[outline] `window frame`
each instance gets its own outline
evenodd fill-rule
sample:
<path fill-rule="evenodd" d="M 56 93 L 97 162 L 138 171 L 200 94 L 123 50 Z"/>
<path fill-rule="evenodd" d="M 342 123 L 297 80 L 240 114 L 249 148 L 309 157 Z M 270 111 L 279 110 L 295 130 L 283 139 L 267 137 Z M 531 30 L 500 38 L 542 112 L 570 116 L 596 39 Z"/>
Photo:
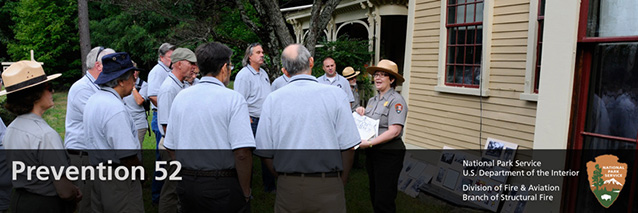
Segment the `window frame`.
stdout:
<path fill-rule="evenodd" d="M 526 61 L 526 68 L 525 77 L 524 92 L 520 94 L 519 99 L 530 101 L 538 101 L 538 90 L 537 83 L 540 79 L 542 52 L 539 47 L 542 43 L 542 34 L 543 32 L 540 28 L 539 22 L 544 21 L 544 16 L 540 16 L 541 4 L 539 3 L 543 0 L 530 0 L 530 8 L 538 8 L 536 9 L 530 9 L 528 27 L 528 37 Z"/>
<path fill-rule="evenodd" d="M 441 18 L 440 23 L 439 46 L 438 72 L 437 77 L 437 85 L 434 89 L 438 92 L 442 92 L 460 94 L 489 97 L 489 69 L 490 65 L 491 43 L 493 8 L 493 0 L 483 0 L 482 43 L 482 47 L 480 65 L 480 84 L 476 87 L 472 87 L 452 85 L 446 83 L 447 54 L 448 40 L 448 27 L 447 23 L 448 15 L 448 0 L 441 0 Z"/>

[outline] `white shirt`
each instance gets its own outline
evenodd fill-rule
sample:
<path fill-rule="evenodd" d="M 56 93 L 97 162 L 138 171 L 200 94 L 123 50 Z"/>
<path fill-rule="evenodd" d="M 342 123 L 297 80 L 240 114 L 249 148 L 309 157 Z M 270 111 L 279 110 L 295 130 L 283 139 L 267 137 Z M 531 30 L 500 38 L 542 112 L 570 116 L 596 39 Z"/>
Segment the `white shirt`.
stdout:
<path fill-rule="evenodd" d="M 248 65 L 240 70 L 240 72 L 238 73 L 234 82 L 234 90 L 240 93 L 245 99 L 247 103 L 250 116 L 255 117 L 260 117 L 262 106 L 264 100 L 268 95 L 271 91 L 270 83 L 268 75 L 264 70 L 260 68 L 258 73 L 252 66 Z"/>
<path fill-rule="evenodd" d="M 166 125 L 168 124 L 171 106 L 175 97 L 181 90 L 185 88 L 185 84 L 176 77 L 173 73 L 169 73 L 168 77 L 163 82 L 159 92 L 157 101 L 158 105 L 158 122 L 160 131 L 163 136 L 165 133 L 161 125 Z"/>
<path fill-rule="evenodd" d="M 112 88 L 102 87 L 100 91 L 93 95 L 88 101 L 86 105 L 83 120 L 85 124 L 85 132 L 91 165 L 96 165 L 101 162 L 105 162 L 112 159 L 114 163 L 120 163 L 119 159 L 138 154 L 141 148 L 137 136 L 137 132 L 135 125 L 131 116 L 127 110 L 122 99 L 116 91 Z M 110 150 L 100 152 L 96 150 Z"/>
<path fill-rule="evenodd" d="M 274 165 L 277 172 L 300 172 L 304 173 L 342 171 L 342 165 L 340 151 L 351 148 L 360 143 L 361 140 L 345 94 L 336 87 L 319 84 L 314 76 L 307 75 L 297 75 L 292 77 L 288 85 L 272 93 L 266 98 L 256 135 L 257 149 L 254 153 L 260 156 L 274 159 Z M 304 152 L 300 151 L 290 152 L 272 151 L 275 150 L 330 150 L 318 152 Z M 308 154 L 314 154 L 311 158 Z"/>
<path fill-rule="evenodd" d="M 65 123 L 65 142 L 64 144 L 66 149 L 86 150 L 87 148 L 84 138 L 84 129 L 83 118 L 84 108 L 89 98 L 99 90 L 99 86 L 94 83 L 95 80 L 92 75 L 87 72 L 85 76 L 75 82 L 70 89 L 67 98 L 67 103 Z"/>
<path fill-rule="evenodd" d="M 137 129 L 141 129 L 148 128 L 148 123 L 146 113 L 144 109 L 143 105 L 138 105 L 135 100 L 132 92 L 131 95 L 124 97 L 123 100 L 127 109 L 133 118 L 136 128 Z M 148 100 L 147 91 L 148 87 L 147 83 L 138 78 L 135 84 L 136 88 L 140 81 L 143 81 L 140 89 L 138 92 L 144 100 Z"/>
<path fill-rule="evenodd" d="M 153 67 L 149 73 L 148 78 L 148 96 L 158 96 L 160 88 L 162 84 L 168 75 L 171 71 L 171 69 L 166 66 L 160 61 L 158 59 L 158 64 L 157 64 Z M 155 105 L 151 103 L 151 109 L 156 109 L 157 107 Z"/>
<path fill-rule="evenodd" d="M 176 158 L 186 168 L 200 170 L 209 170 L 232 169 L 236 167 L 232 150 L 240 148 L 255 147 L 255 141 L 253 137 L 248 116 L 247 105 L 241 94 L 227 88 L 216 78 L 204 76 L 199 83 L 182 91 L 176 96 L 172 106 L 164 146 L 169 149 L 176 150 Z M 186 151 L 189 150 L 202 150 L 204 149 L 208 151 Z M 210 153 L 215 150 L 215 154 Z"/>
<path fill-rule="evenodd" d="M 342 75 L 336 74 L 336 75 L 334 80 L 331 80 L 324 74 L 317 79 L 319 83 L 324 84 L 336 86 L 340 88 L 344 91 L 348 98 L 349 102 L 354 102 L 354 99 L 348 80 L 341 76 Z"/>

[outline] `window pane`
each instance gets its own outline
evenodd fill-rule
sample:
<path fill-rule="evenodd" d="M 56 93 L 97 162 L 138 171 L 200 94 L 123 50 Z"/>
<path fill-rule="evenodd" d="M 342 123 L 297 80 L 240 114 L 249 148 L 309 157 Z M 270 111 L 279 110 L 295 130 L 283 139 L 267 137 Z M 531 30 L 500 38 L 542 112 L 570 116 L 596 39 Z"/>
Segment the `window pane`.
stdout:
<path fill-rule="evenodd" d="M 455 7 L 449 7 L 448 10 L 448 24 L 453 24 L 457 21 L 455 19 L 456 17 L 456 12 Z"/>
<path fill-rule="evenodd" d="M 467 44 L 475 44 L 476 34 L 475 26 L 468 26 L 467 29 Z"/>
<path fill-rule="evenodd" d="M 447 66 L 447 70 L 446 83 L 454 83 L 454 66 Z"/>
<path fill-rule="evenodd" d="M 448 63 L 455 63 L 454 58 L 455 60 L 456 51 L 457 47 L 448 47 L 448 54 L 447 59 Z"/>
<path fill-rule="evenodd" d="M 475 58 L 476 56 L 475 60 L 475 64 L 480 65 L 481 63 L 482 57 L 481 59 L 482 53 L 482 46 L 477 46 L 476 49 Z"/>
<path fill-rule="evenodd" d="M 545 0 L 540 0 L 540 3 L 539 16 L 544 16 L 545 14 Z"/>
<path fill-rule="evenodd" d="M 456 22 L 454 22 L 458 24 L 462 23 L 466 23 L 465 20 L 465 5 L 461 5 L 456 7 Z"/>
<path fill-rule="evenodd" d="M 634 0 L 608 0 L 604 1 L 600 0 L 592 0 L 590 3 L 589 11 L 587 36 L 594 37 L 607 37 L 630 36 L 638 36 L 638 21 L 634 18 L 630 18 L 635 16 L 635 12 L 638 11 L 638 1 Z"/>
<path fill-rule="evenodd" d="M 588 100 L 588 108 L 586 120 L 585 131 L 601 134 L 635 139 L 638 133 L 638 66 L 634 63 L 638 62 L 638 43 L 611 43 L 607 44 L 598 44 L 594 53 L 591 73 L 590 92 Z"/>
<path fill-rule="evenodd" d="M 482 25 L 479 25 L 477 30 L 476 40 L 476 44 L 482 44 L 482 35 L 483 37 Z"/>
<path fill-rule="evenodd" d="M 458 31 L 457 44 L 466 44 L 466 34 L 467 32 L 466 27 L 459 27 L 457 33 Z"/>
<path fill-rule="evenodd" d="M 449 0 L 448 3 L 449 4 L 456 4 L 457 1 L 455 0 Z"/>
<path fill-rule="evenodd" d="M 463 63 L 464 61 L 463 56 L 464 58 L 464 47 L 462 46 L 457 48 L 458 52 L 456 52 L 455 62 L 458 63 Z"/>
<path fill-rule="evenodd" d="M 448 38 L 449 44 L 453 44 L 452 45 L 456 44 L 457 28 L 450 28 L 448 31 Z"/>
<path fill-rule="evenodd" d="M 476 5 L 476 22 L 482 22 L 483 20 L 483 3 L 481 2 Z"/>
<path fill-rule="evenodd" d="M 466 47 L 465 56 L 465 64 L 473 64 L 474 57 L 475 53 L 475 48 L 472 46 L 468 46 Z"/>
<path fill-rule="evenodd" d="M 464 68 L 463 66 L 456 66 L 455 77 L 455 83 L 464 83 L 462 82 L 463 76 L 462 76 Z"/>
<path fill-rule="evenodd" d="M 468 4 L 467 6 L 467 10 L 466 15 L 467 13 L 466 19 L 466 23 L 470 23 L 475 22 L 475 15 L 474 17 L 475 9 L 475 4 Z"/>

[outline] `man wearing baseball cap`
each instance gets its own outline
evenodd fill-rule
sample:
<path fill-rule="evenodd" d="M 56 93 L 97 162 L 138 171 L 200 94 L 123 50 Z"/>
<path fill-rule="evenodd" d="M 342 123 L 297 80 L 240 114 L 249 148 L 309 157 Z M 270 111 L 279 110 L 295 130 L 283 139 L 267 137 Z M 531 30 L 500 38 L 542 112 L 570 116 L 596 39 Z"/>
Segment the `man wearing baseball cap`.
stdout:
<path fill-rule="evenodd" d="M 137 69 L 133 65 L 128 54 L 124 52 L 120 52 L 107 55 L 102 58 L 103 70 L 95 82 L 101 89 L 90 97 L 85 107 L 83 118 L 85 137 L 89 152 L 90 163 L 95 166 L 101 163 L 106 164 L 111 160 L 113 165 L 122 165 L 128 168 L 141 165 L 139 157 L 141 148 L 137 138 L 137 131 L 132 118 L 126 108 L 122 98 L 131 94 L 135 81 L 133 72 Z M 143 204 L 141 182 L 128 179 L 122 181 L 115 179 L 110 180 L 96 180 L 93 187 L 91 205 L 93 212 L 144 212 Z"/>
<path fill-rule="evenodd" d="M 164 81 L 161 86 L 158 95 L 158 123 L 160 126 L 160 131 L 165 137 L 172 103 L 179 92 L 185 88 L 185 84 L 184 82 L 187 76 L 194 72 L 197 67 L 197 60 L 194 52 L 186 48 L 176 48 L 171 55 L 171 65 L 172 71 Z M 159 205 L 159 212 L 177 212 L 177 203 L 178 205 L 176 190 L 177 182 L 165 181 L 160 194 Z M 168 161 L 170 160 L 170 156 L 164 151 L 160 151 L 161 160 Z M 164 150 L 163 143 L 162 140 L 159 145 L 159 149 Z M 176 168 L 172 167 L 168 169 L 170 173 Z"/>

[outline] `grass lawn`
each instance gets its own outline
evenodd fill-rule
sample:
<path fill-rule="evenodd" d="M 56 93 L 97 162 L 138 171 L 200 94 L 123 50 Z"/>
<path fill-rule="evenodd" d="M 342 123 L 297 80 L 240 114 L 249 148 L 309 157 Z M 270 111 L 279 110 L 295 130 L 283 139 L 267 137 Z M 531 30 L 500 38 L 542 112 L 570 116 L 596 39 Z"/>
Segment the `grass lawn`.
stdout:
<path fill-rule="evenodd" d="M 367 174 L 364 168 L 354 168 L 350 176 L 348 184 L 346 186 L 346 193 L 347 207 L 349 212 L 373 212 L 368 191 L 368 181 Z M 251 204 L 252 212 L 273 212 L 273 208 L 276 195 L 263 192 L 260 163 L 255 157 L 254 162 L 252 189 L 254 199 Z M 397 199 L 397 208 L 398 212 L 446 212 L 454 208 L 447 205 L 429 204 L 423 202 L 418 199 L 412 198 L 399 191 Z M 43 116 L 46 121 L 64 138 L 64 128 L 67 98 L 66 92 L 56 92 L 53 96 L 55 104 L 53 108 L 48 110 Z M 155 142 L 154 135 L 149 136 L 147 134 L 143 144 L 145 151 L 143 155 L 145 167 L 147 168 L 147 174 L 152 174 L 150 168 L 154 168 L 154 158 Z M 151 205 L 150 192 L 151 180 L 146 180 L 143 185 L 145 208 L 146 212 L 157 212 L 157 208 Z M 365 159 L 365 155 L 360 155 L 359 160 L 359 165 L 364 165 Z M 151 117 L 149 116 L 149 124 Z"/>

